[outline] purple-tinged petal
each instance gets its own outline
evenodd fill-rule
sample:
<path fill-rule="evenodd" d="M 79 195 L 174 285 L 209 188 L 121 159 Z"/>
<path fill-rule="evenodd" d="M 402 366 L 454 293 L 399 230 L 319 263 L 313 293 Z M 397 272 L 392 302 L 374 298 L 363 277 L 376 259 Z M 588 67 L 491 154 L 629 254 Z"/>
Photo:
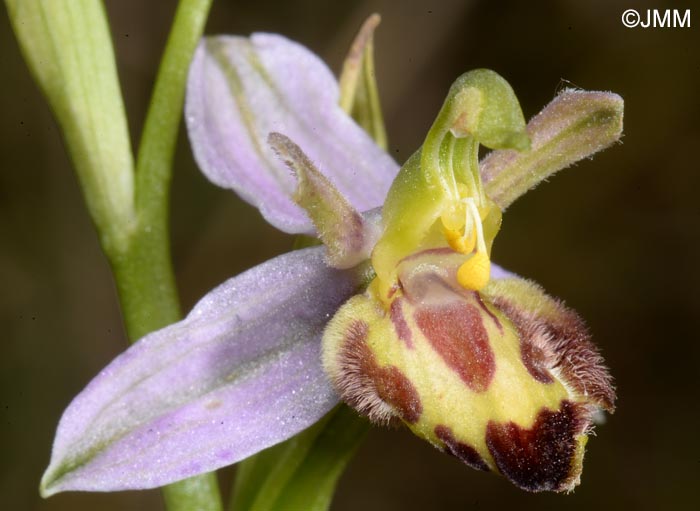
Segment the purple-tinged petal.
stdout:
<path fill-rule="evenodd" d="M 338 307 L 358 289 L 358 274 L 326 267 L 321 246 L 286 254 L 256 267 L 220 285 L 203 298 L 183 321 L 146 336 L 107 366 L 68 407 L 59 423 L 50 464 L 41 483 L 44 496 L 67 490 L 108 491 L 156 487 L 235 462 L 286 439 L 314 423 L 335 405 L 338 399 L 320 366 L 320 340 L 325 324 Z"/>
<path fill-rule="evenodd" d="M 270 223 L 283 231 L 293 233 L 309 233 L 313 231 L 310 220 L 291 198 L 296 186 L 295 179 L 266 143 L 269 132 L 283 133 L 295 141 L 341 193 L 361 212 L 380 206 L 399 167 L 340 107 L 338 84 L 327 66 L 306 48 L 281 36 L 269 34 L 255 34 L 248 38 L 224 36 L 206 38 L 196 51 L 190 70 L 186 103 L 186 121 L 195 157 L 203 173 L 217 185 L 235 190 L 243 199 L 256 206 Z"/>

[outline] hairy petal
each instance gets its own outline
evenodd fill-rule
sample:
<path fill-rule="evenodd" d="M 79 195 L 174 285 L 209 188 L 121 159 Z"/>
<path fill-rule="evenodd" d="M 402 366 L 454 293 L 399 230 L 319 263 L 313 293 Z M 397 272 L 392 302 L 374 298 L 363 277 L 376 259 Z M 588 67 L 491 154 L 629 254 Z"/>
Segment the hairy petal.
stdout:
<path fill-rule="evenodd" d="M 364 211 L 380 206 L 398 169 L 397 164 L 340 108 L 338 84 L 327 66 L 306 48 L 279 35 L 255 34 L 249 38 L 222 36 L 205 39 L 196 52 L 190 71 L 186 104 L 187 126 L 195 157 L 203 173 L 217 185 L 235 190 L 242 198 L 260 209 L 264 217 L 277 228 L 290 233 L 310 233 L 314 230 L 306 214 L 291 199 L 297 185 L 294 177 L 266 143 L 269 132 L 279 132 L 294 140 L 334 185 L 358 211 Z"/>
<path fill-rule="evenodd" d="M 222 284 L 203 298 L 183 321 L 146 336 L 107 366 L 68 407 L 59 424 L 50 464 L 41 483 L 44 496 L 67 490 L 108 491 L 156 487 L 235 462 L 286 439 L 314 423 L 335 405 L 338 400 L 320 366 L 320 338 L 329 316 L 357 289 L 359 277 L 355 273 L 333 270 L 324 264 L 323 248 L 317 247 L 286 254 L 256 267 Z"/>
<path fill-rule="evenodd" d="M 300 147 L 287 137 L 278 133 L 271 133 L 267 141 L 298 179 L 298 187 L 293 196 L 294 201 L 305 210 L 316 228 L 318 236 L 327 248 L 327 262 L 331 267 L 343 269 L 350 268 L 369 258 L 373 247 L 380 234 L 380 222 L 367 221 L 329 181 L 315 166 L 303 152 Z"/>
<path fill-rule="evenodd" d="M 619 95 L 608 92 L 575 90 L 567 89 L 562 92 L 528 123 L 527 132 L 532 142 L 531 150 L 521 152 L 505 149 L 494 151 L 481 161 L 480 170 L 487 194 L 498 206 L 504 210 L 518 198 L 558 171 L 594 154 L 619 140 L 622 134 L 624 102 Z"/>

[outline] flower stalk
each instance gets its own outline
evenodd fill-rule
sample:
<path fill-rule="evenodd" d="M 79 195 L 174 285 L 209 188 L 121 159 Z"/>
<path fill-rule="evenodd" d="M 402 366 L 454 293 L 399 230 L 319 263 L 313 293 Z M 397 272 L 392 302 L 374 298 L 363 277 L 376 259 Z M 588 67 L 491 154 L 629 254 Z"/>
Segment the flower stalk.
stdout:
<path fill-rule="evenodd" d="M 141 142 L 135 173 L 124 109 L 104 6 L 100 3 L 88 0 L 68 1 L 6 1 L 10 19 L 29 67 L 51 106 L 59 124 L 81 185 L 87 206 L 98 233 L 102 247 L 112 266 L 128 337 L 133 342 L 147 333 L 178 320 L 180 313 L 169 250 L 168 223 L 168 201 L 173 155 L 182 108 L 188 64 L 203 30 L 212 0 L 181 0 L 158 75 Z M 167 510 L 174 511 L 193 509 L 219 511 L 221 507 L 215 476 L 209 473 L 164 488 Z"/>
<path fill-rule="evenodd" d="M 173 159 L 182 109 L 188 65 L 198 41 L 202 34 L 212 0 L 182 0 L 178 6 L 171 31 L 158 73 L 151 101 L 145 122 L 136 165 L 135 203 L 138 225 L 133 233 L 126 251 L 112 255 L 110 259 L 118 289 L 124 322 L 131 343 L 150 332 L 179 320 L 181 313 L 172 267 L 168 229 L 169 195 Z M 223 508 L 215 473 L 207 473 L 166 486 L 162 489 L 167 511 L 183 511 L 194 509 L 205 511 L 219 511 Z"/>

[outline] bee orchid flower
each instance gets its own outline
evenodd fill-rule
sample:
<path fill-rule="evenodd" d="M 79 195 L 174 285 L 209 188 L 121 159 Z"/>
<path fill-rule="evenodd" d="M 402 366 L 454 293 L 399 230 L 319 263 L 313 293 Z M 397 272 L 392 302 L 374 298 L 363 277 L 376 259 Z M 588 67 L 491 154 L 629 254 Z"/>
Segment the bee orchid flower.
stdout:
<path fill-rule="evenodd" d="M 230 189 L 259 209 L 265 219 L 284 232 L 317 236 L 324 244 L 281 255 L 227 281 L 208 293 L 182 321 L 145 336 L 104 368 L 70 404 L 59 423 L 50 464 L 41 483 L 44 496 L 67 490 L 110 491 L 156 487 L 237 462 L 296 434 L 321 419 L 341 398 L 377 423 L 405 424 L 421 437 L 472 466 L 504 475 L 526 490 L 570 490 L 578 481 L 585 442 L 596 409 L 613 410 L 612 382 L 579 317 L 533 284 L 490 263 L 491 248 L 501 223 L 501 212 L 523 193 L 554 172 L 613 143 L 621 134 L 622 100 L 605 92 L 564 91 L 526 126 L 511 87 L 496 73 L 480 69 L 457 80 L 422 147 L 400 168 L 339 105 L 339 85 L 325 64 L 306 48 L 279 35 L 255 34 L 249 38 L 222 36 L 203 39 L 191 64 L 186 104 L 187 129 L 199 167 L 213 183 Z M 479 143 L 495 150 L 478 164 Z"/>

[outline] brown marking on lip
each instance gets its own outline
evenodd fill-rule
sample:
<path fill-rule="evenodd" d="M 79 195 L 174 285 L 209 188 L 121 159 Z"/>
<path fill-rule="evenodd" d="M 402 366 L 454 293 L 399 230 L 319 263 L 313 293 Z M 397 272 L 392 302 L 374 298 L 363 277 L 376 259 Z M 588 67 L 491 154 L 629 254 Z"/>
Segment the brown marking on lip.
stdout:
<path fill-rule="evenodd" d="M 489 471 L 489 466 L 479 454 L 476 449 L 466 443 L 460 442 L 454 437 L 452 430 L 448 426 L 442 425 L 437 425 L 434 430 L 435 436 L 445 444 L 444 452 L 453 456 L 469 466 L 478 470 Z"/>
<path fill-rule="evenodd" d="M 546 352 L 539 346 L 529 338 L 521 337 L 520 342 L 521 358 L 523 363 L 530 374 L 536 380 L 542 383 L 549 384 L 555 381 L 547 369 L 548 363 L 548 358 Z"/>
<path fill-rule="evenodd" d="M 412 333 L 408 324 L 407 323 L 402 310 L 402 298 L 397 298 L 391 303 L 389 316 L 396 332 L 398 337 L 405 343 L 407 348 L 412 349 L 413 347 Z"/>
<path fill-rule="evenodd" d="M 579 396 L 584 397 L 596 405 L 612 413 L 614 409 L 615 394 L 612 378 L 596 346 L 591 342 L 589 333 L 582 319 L 575 312 L 545 295 L 538 287 L 539 291 L 555 305 L 556 313 L 545 317 L 536 310 L 529 310 L 503 297 L 496 297 L 493 304 L 505 314 L 518 330 L 521 344 L 521 357 L 526 368 L 535 379 L 544 383 L 553 381 L 550 369 L 558 369 L 562 378 Z"/>
<path fill-rule="evenodd" d="M 570 490 L 578 481 L 580 467 L 575 459 L 576 449 L 576 436 L 582 434 L 589 424 L 588 413 L 583 405 L 578 405 L 568 401 L 562 401 L 560 411 L 554 411 L 544 408 L 538 414 L 532 428 L 525 429 L 512 422 L 504 423 L 489 422 L 486 431 L 486 443 L 499 471 L 521 489 L 534 492 L 545 491 L 561 491 Z"/>
<path fill-rule="evenodd" d="M 416 323 L 435 350 L 449 367 L 455 371 L 470 389 L 476 392 L 484 392 L 488 387 L 496 370 L 494 355 L 489 344 L 489 340 L 479 309 L 473 305 L 460 300 L 454 300 L 443 305 L 419 308 L 415 314 Z"/>
<path fill-rule="evenodd" d="M 479 292 L 475 291 L 473 293 L 480 307 L 490 316 L 501 333 L 503 333 L 503 327 L 501 323 L 494 313 L 487 307 L 482 298 Z"/>
<path fill-rule="evenodd" d="M 398 412 L 402 419 L 411 424 L 417 423 L 422 412 L 422 405 L 416 389 L 408 378 L 395 366 L 391 366 L 383 368 L 377 368 L 377 373 L 375 379 L 376 390 L 379 398 L 394 407 Z"/>
<path fill-rule="evenodd" d="M 399 418 L 410 424 L 416 423 L 420 418 L 423 409 L 419 394 L 410 380 L 396 366 L 380 366 L 377 362 L 374 354 L 366 342 L 369 332 L 369 325 L 365 321 L 356 320 L 351 323 L 346 332 L 339 355 L 340 375 L 334 379 L 334 384 L 345 401 L 372 421 L 381 424 L 400 424 Z"/>

